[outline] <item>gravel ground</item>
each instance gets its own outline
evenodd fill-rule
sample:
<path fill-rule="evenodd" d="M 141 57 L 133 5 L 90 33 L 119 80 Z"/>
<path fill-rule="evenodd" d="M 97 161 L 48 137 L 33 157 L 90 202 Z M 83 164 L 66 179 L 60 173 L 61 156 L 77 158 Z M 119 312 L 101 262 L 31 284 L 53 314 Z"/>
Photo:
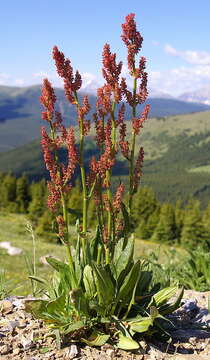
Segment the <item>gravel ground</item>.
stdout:
<path fill-rule="evenodd" d="M 187 290 L 184 295 L 185 303 L 180 310 L 174 313 L 170 319 L 174 322 L 175 327 L 172 333 L 173 340 L 171 344 L 167 345 L 159 342 L 154 339 L 152 343 L 146 343 L 141 340 L 141 350 L 131 353 L 124 351 L 117 350 L 110 345 L 106 345 L 99 349 L 81 345 L 68 343 L 61 349 L 57 349 L 55 339 L 49 335 L 48 331 L 41 321 L 32 318 L 32 316 L 24 311 L 24 298 L 18 297 L 11 297 L 4 300 L 0 301 L 0 359 L 5 360 L 13 359 L 16 360 L 33 360 L 78 359 L 97 360 L 101 359 L 106 360 L 110 359 L 165 360 L 171 359 L 178 360 L 210 360 L 210 314 L 208 314 L 208 296 L 210 296 L 210 291 L 203 293 Z"/>

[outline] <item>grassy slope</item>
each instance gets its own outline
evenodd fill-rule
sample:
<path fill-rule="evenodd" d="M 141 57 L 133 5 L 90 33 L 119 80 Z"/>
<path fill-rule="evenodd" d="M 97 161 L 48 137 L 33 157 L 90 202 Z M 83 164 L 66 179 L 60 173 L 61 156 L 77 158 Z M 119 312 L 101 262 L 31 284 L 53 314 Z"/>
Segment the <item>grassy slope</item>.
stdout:
<path fill-rule="evenodd" d="M 41 94 L 41 85 L 33 86 L 20 88 L 16 87 L 10 87 L 0 86 L 0 151 L 6 151 L 27 143 L 37 138 L 40 133 L 40 125 L 42 124 L 41 115 L 42 108 L 39 102 L 39 98 Z M 151 105 L 151 109 L 150 116 L 167 116 L 171 114 L 180 114 L 197 111 L 203 111 L 209 109 L 210 107 L 202 104 L 189 103 L 174 99 L 163 99 L 153 98 L 148 101 Z M 67 102 L 62 89 L 56 89 L 57 101 L 57 109 L 62 112 L 65 122 L 69 124 L 74 124 L 76 117 L 74 107 Z M 96 97 L 93 95 L 89 95 L 89 101 L 93 112 L 95 107 Z M 128 117 L 128 111 L 125 116 Z M 80 93 L 82 97 L 84 94 Z M 91 112 L 89 115 L 91 119 Z"/>
<path fill-rule="evenodd" d="M 27 218 L 23 215 L 11 214 L 6 214 L 0 213 L 0 242 L 5 241 L 10 241 L 12 246 L 18 247 L 24 250 L 23 254 L 14 256 L 8 255 L 5 250 L 0 248 L 0 269 L 4 269 L 6 273 L 6 278 L 11 282 L 10 286 L 13 290 L 13 293 L 22 295 L 31 292 L 30 281 L 27 279 L 28 275 L 25 260 L 25 254 L 32 255 L 32 240 L 30 235 L 26 229 Z M 61 259 L 65 259 L 65 249 L 61 246 L 55 244 L 54 239 L 51 243 L 36 237 L 36 257 L 37 261 L 36 263 L 38 276 L 49 279 L 51 275 L 51 268 L 45 265 L 41 265 L 39 261 L 40 256 L 47 255 L 53 255 Z M 138 240 L 136 242 L 136 257 L 147 255 L 149 252 L 153 251 L 160 252 L 160 260 L 164 261 L 165 257 L 164 251 L 168 249 L 167 245 L 163 245 L 160 250 L 160 245 L 155 243 Z"/>
<path fill-rule="evenodd" d="M 204 206 L 210 201 L 210 181 L 209 170 L 210 160 L 209 156 L 210 150 L 210 112 L 204 112 L 170 117 L 159 119 L 148 119 L 142 130 L 142 134 L 137 141 L 137 147 L 143 145 L 145 150 L 144 175 L 142 179 L 142 184 L 152 186 L 155 190 L 160 200 L 175 201 L 178 197 L 186 200 L 190 195 L 197 196 L 202 202 Z M 0 171 L 13 171 L 18 175 L 24 172 L 33 178 L 39 178 L 46 174 L 44 167 L 39 141 L 36 141 L 27 145 L 5 153 L 1 153 L 0 160 Z M 126 162 L 118 164 L 114 172 L 116 178 L 120 177 L 126 181 Z M 94 140 L 90 137 L 86 146 L 86 161 L 94 154 Z M 128 122 L 128 131 L 131 131 L 130 127 Z"/>

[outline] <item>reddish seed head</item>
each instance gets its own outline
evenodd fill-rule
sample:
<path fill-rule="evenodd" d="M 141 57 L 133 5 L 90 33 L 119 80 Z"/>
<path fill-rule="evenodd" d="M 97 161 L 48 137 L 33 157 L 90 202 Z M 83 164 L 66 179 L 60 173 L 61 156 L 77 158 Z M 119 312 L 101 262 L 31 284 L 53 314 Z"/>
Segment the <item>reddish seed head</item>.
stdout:
<path fill-rule="evenodd" d="M 121 208 L 122 200 L 125 189 L 125 188 L 124 184 L 120 184 L 117 189 L 116 194 L 114 198 L 113 204 L 113 208 L 116 214 L 117 213 L 119 212 Z"/>
<path fill-rule="evenodd" d="M 118 83 L 120 74 L 122 69 L 122 62 L 116 63 L 116 53 L 111 53 L 109 44 L 105 44 L 104 46 L 103 53 L 103 67 L 102 72 L 104 77 L 106 81 L 112 88 L 113 90 L 116 86 L 116 83 Z"/>
<path fill-rule="evenodd" d="M 45 79 L 44 78 L 43 83 L 42 91 L 40 99 L 41 104 L 45 107 L 46 111 L 42 112 L 42 116 L 43 120 L 50 121 L 53 119 L 54 109 L 56 100 L 56 96 L 55 95 L 54 90 L 51 84 L 48 80 L 49 79 Z"/>
<path fill-rule="evenodd" d="M 141 48 L 143 40 L 142 36 L 140 34 L 137 30 L 136 27 L 136 23 L 134 19 L 135 18 L 135 14 L 134 13 L 130 13 L 130 14 L 126 16 L 124 25 L 123 23 L 122 26 L 123 33 L 121 34 L 122 39 L 128 48 L 132 48 L 132 51 L 135 53 L 133 54 L 137 54 Z"/>

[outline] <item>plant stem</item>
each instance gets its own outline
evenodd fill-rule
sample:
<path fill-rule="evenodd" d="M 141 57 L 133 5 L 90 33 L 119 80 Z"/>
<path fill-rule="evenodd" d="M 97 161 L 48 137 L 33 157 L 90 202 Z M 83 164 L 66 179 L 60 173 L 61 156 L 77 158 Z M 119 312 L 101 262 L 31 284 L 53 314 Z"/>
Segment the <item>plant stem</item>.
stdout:
<path fill-rule="evenodd" d="M 87 218 L 88 202 L 88 198 L 86 181 L 86 177 L 84 163 L 84 132 L 83 117 L 79 119 L 80 139 L 80 163 L 81 179 L 82 183 L 83 199 L 83 216 L 82 229 L 84 234 L 86 234 L 87 230 Z M 79 110 L 80 106 L 78 99 L 77 93 L 75 90 L 74 94 L 76 99 L 77 104 L 76 105 Z"/>
<path fill-rule="evenodd" d="M 133 197 L 133 193 L 134 169 L 135 151 L 136 135 L 134 130 L 132 130 L 131 150 L 130 164 L 129 169 L 129 198 L 128 211 L 130 216 L 131 214 Z M 133 96 L 134 100 L 136 98 L 137 80 L 138 79 L 134 78 L 133 87 Z M 135 102 L 132 108 L 132 115 L 134 119 L 136 116 L 136 102 Z"/>

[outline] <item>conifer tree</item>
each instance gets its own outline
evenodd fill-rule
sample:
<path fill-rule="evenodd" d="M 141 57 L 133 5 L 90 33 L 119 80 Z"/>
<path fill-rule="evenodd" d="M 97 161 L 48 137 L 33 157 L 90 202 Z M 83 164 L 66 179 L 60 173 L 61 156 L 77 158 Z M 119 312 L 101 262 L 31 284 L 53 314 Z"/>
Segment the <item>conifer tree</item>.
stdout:
<path fill-rule="evenodd" d="M 9 174 L 6 174 L 3 178 L 1 188 L 1 204 L 2 206 L 10 211 L 15 212 L 17 211 L 16 196 L 16 179 L 13 175 Z"/>
<path fill-rule="evenodd" d="M 132 221 L 135 228 L 139 228 L 144 227 L 144 224 L 146 224 L 151 214 L 155 211 L 158 206 L 158 202 L 156 198 L 155 194 L 152 188 L 146 186 L 141 188 L 140 189 L 136 195 L 135 198 L 133 205 L 133 210 Z"/>
<path fill-rule="evenodd" d="M 172 205 L 168 203 L 163 203 L 160 210 L 160 218 L 158 224 L 155 229 L 151 239 L 152 241 L 163 242 L 167 243 L 167 242 L 171 243 L 175 241 L 176 237 L 176 229 L 175 216 L 174 209 L 173 205 Z"/>
<path fill-rule="evenodd" d="M 175 208 L 175 213 L 176 231 L 176 236 L 178 243 L 180 243 L 181 235 L 183 226 L 184 218 L 185 211 L 182 206 L 182 202 L 180 199 L 176 201 Z"/>
<path fill-rule="evenodd" d="M 16 180 L 16 200 L 18 207 L 18 212 L 24 213 L 27 211 L 30 199 L 29 192 L 29 186 L 27 177 L 24 175 Z"/>
<path fill-rule="evenodd" d="M 208 239 L 208 233 L 206 229 L 202 220 L 202 214 L 200 208 L 200 202 L 197 200 L 191 199 L 188 203 L 187 207 L 186 208 L 181 236 L 181 242 L 183 246 L 196 248 L 199 244 L 200 245 L 204 247 L 208 244 L 206 242 Z"/>
<path fill-rule="evenodd" d="M 46 201 L 47 193 L 47 189 L 45 180 L 44 179 L 37 183 L 33 183 L 30 187 L 30 191 L 31 201 L 29 205 L 28 212 L 29 210 L 29 216 L 30 220 L 34 222 L 36 224 L 40 218 L 46 210 L 47 206 Z"/>

